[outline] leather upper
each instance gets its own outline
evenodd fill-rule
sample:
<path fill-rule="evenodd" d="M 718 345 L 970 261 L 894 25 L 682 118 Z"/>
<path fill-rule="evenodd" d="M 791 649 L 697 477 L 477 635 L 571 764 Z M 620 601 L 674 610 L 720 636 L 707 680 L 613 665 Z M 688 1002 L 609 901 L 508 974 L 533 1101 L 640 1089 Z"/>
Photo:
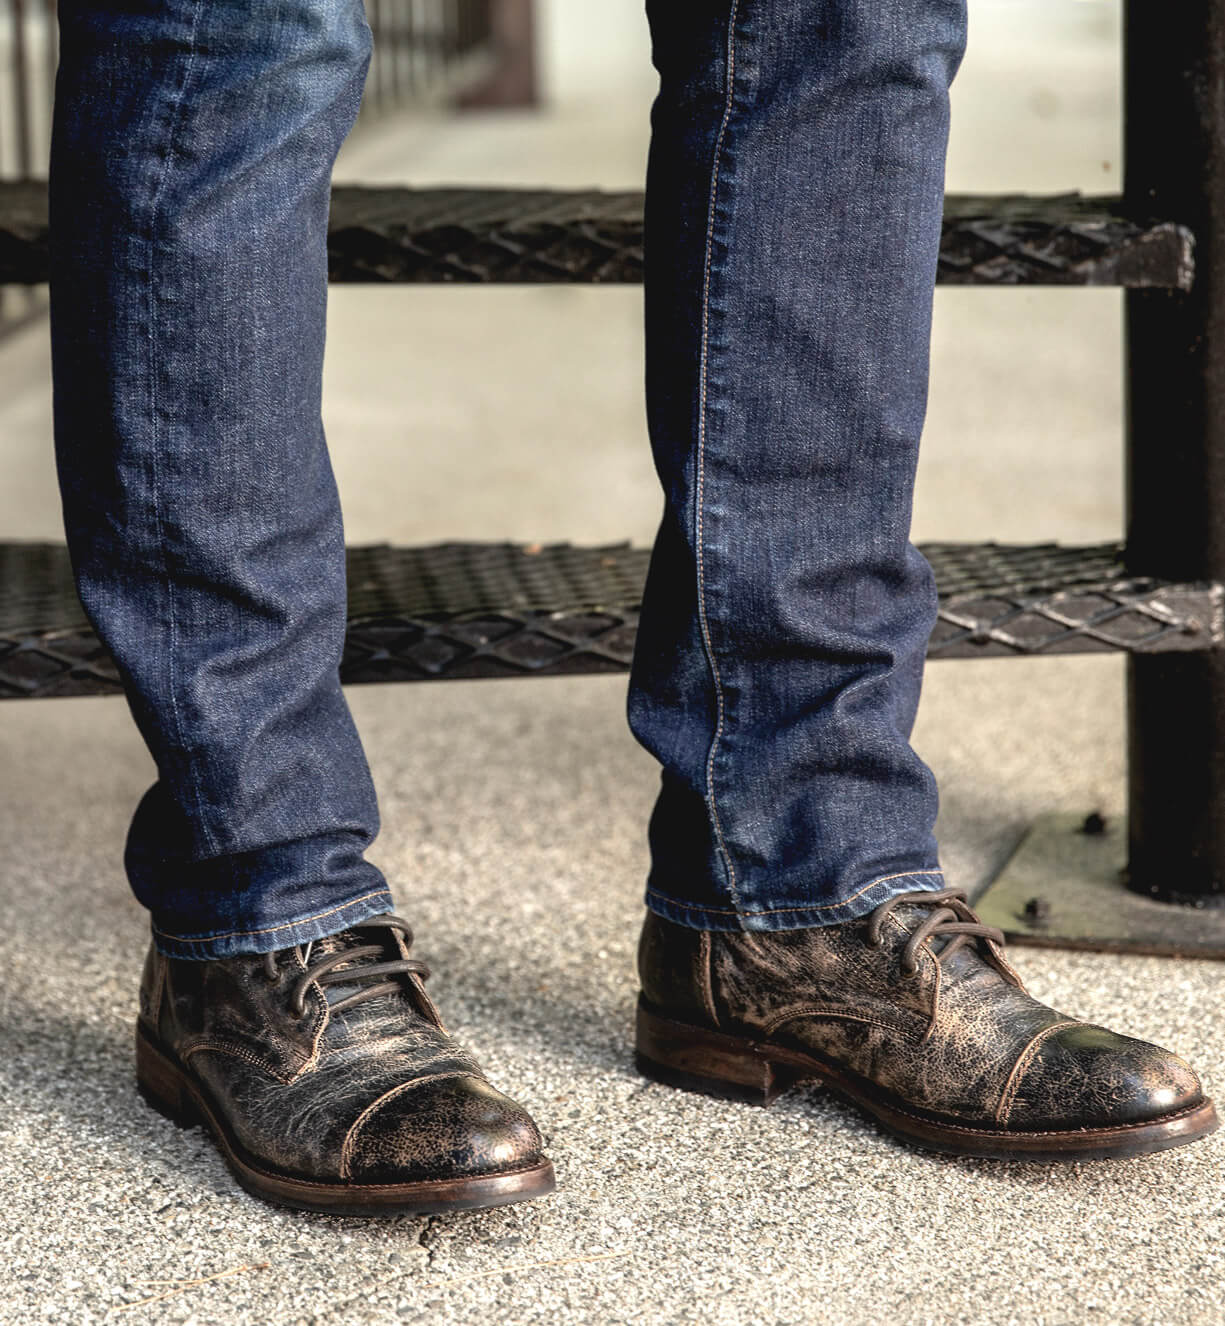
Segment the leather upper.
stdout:
<path fill-rule="evenodd" d="M 278 979 L 270 979 L 259 954 L 209 962 L 169 959 L 150 948 L 141 985 L 141 1019 L 154 1038 L 203 1088 L 237 1141 L 253 1158 L 280 1173 L 322 1181 L 389 1183 L 511 1172 L 541 1163 L 541 1138 L 528 1113 L 489 1084 L 476 1061 L 449 1036 L 416 975 L 399 977 L 398 987 L 335 1013 L 330 1008 L 359 986 L 308 984 L 301 1017 L 292 1008 L 291 989 L 309 968 L 298 948 L 277 954 Z M 315 956 L 371 941 L 355 930 L 314 943 Z"/>
<path fill-rule="evenodd" d="M 1184 1061 L 1167 1051 L 1067 1016 L 1032 999 L 996 944 L 983 939 L 938 961 L 940 940 L 921 943 L 915 973 L 907 974 L 902 953 L 911 934 L 930 912 L 922 903 L 905 903 L 886 917 L 874 946 L 866 919 L 828 927 L 776 932 L 704 932 L 681 927 L 648 913 L 638 953 L 643 997 L 654 1010 L 676 1020 L 817 1055 L 855 1073 L 905 1103 L 941 1117 L 1004 1129 L 1050 1130 L 1140 1122 L 1189 1107 L 1203 1099 L 1198 1077 Z"/>

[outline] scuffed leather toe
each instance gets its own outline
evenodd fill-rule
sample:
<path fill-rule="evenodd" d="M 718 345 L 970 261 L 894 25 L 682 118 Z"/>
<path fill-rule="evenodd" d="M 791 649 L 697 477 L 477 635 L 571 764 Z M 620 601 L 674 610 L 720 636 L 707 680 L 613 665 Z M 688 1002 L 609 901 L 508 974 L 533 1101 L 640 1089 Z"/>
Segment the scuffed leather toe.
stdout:
<path fill-rule="evenodd" d="M 999 1123 L 1013 1129 L 1052 1129 L 1097 1128 L 1144 1123 L 1193 1107 L 1203 1101 L 1202 1085 L 1192 1068 L 1176 1055 L 1157 1046 L 1087 1024 L 1065 1025 L 1044 1038 L 1027 1060 L 1023 1054 L 1001 1107 Z"/>
<path fill-rule="evenodd" d="M 528 1169 L 543 1162 L 543 1142 L 533 1120 L 523 1108 L 478 1077 L 459 1076 L 419 1084 L 411 1082 L 386 1094 L 365 1110 L 350 1130 L 343 1147 L 342 1171 L 347 1180 L 357 1183 L 405 1183 L 421 1180 L 503 1174 Z"/>

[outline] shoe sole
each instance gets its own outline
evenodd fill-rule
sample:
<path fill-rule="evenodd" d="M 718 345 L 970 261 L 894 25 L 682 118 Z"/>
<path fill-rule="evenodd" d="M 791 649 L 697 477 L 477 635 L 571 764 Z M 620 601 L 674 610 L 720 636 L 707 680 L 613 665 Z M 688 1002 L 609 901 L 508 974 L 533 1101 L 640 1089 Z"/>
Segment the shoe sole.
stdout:
<path fill-rule="evenodd" d="M 768 1105 L 790 1087 L 805 1081 L 820 1081 L 863 1110 L 893 1135 L 925 1149 L 969 1157 L 1038 1161 L 1069 1161 L 1137 1156 L 1189 1143 L 1214 1132 L 1219 1122 L 1211 1100 L 1141 1123 L 1064 1131 L 992 1130 L 947 1122 L 914 1110 L 905 1101 L 831 1062 L 764 1042 L 733 1036 L 670 1020 L 651 1011 L 640 1000 L 637 1016 L 637 1067 L 645 1077 L 670 1086 L 752 1104 Z"/>
<path fill-rule="evenodd" d="M 494 1207 L 543 1196 L 555 1190 L 554 1167 L 546 1160 L 528 1169 L 500 1174 L 384 1185 L 314 1182 L 271 1171 L 249 1156 L 228 1130 L 202 1089 L 172 1057 L 154 1043 L 144 1026 L 138 1023 L 136 1034 L 136 1069 L 138 1090 L 149 1105 L 181 1127 L 206 1126 L 231 1172 L 245 1191 L 270 1202 L 295 1209 L 339 1215 L 374 1216 L 441 1213 Z"/>

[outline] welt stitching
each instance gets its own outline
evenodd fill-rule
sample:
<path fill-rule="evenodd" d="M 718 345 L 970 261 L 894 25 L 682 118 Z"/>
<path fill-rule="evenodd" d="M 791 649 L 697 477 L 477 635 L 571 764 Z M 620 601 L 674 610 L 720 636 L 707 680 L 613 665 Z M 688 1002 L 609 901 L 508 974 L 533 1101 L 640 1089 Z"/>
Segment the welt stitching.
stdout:
<path fill-rule="evenodd" d="M 189 35 L 190 54 L 172 108 L 168 136 L 170 143 L 150 201 L 149 230 L 146 270 L 148 276 L 146 304 L 147 320 L 149 425 L 151 432 L 151 471 L 154 509 L 161 555 L 161 566 L 169 633 L 166 667 L 170 705 L 176 741 L 180 750 L 187 752 L 177 692 L 178 623 L 170 574 L 169 541 L 167 537 L 162 501 L 157 380 L 159 358 L 156 352 L 156 297 L 155 256 L 162 201 L 173 155 L 171 146 L 184 114 L 186 95 L 198 53 L 196 35 L 204 0 L 195 0 Z M 194 762 L 188 757 L 187 770 L 202 834 L 210 849 L 216 853 L 219 845 L 204 813 L 202 796 Z"/>
<path fill-rule="evenodd" d="M 671 897 L 655 889 L 649 890 L 651 895 L 661 900 L 692 911 L 712 914 L 754 916 L 791 913 L 806 913 L 841 909 L 870 891 L 878 885 L 902 878 L 919 878 L 923 877 L 942 878 L 944 873 L 940 870 L 928 871 L 909 871 L 883 877 L 872 881 L 844 900 L 835 903 L 822 905 L 810 904 L 794 907 L 766 909 L 753 911 L 738 911 L 734 909 L 704 906 L 698 907 Z"/>
<path fill-rule="evenodd" d="M 217 935 L 185 936 L 173 935 L 159 929 L 157 932 L 161 938 L 174 942 L 197 944 L 270 933 L 303 925 L 322 919 L 379 896 L 391 897 L 389 889 L 383 888 L 358 897 L 335 907 L 298 920 L 258 929 L 228 932 Z"/>
<path fill-rule="evenodd" d="M 247 1170 L 284 1183 L 293 1191 L 314 1193 L 336 1193 L 339 1184 L 326 1182 L 313 1182 L 297 1179 L 289 1179 L 271 1169 L 262 1167 L 244 1159 L 243 1164 Z M 345 1183 L 341 1190 L 347 1193 L 358 1192 L 369 1192 L 373 1194 L 385 1194 L 389 1192 L 411 1193 L 419 1186 L 415 1183 L 401 1185 L 393 1184 L 363 1184 Z M 499 1170 L 495 1177 L 500 1179 L 537 1172 L 541 1167 L 540 1161 L 508 1170 Z M 226 1147 L 230 1155 L 234 1153 Z M 456 1182 L 443 1180 L 444 1183 Z"/>
<path fill-rule="evenodd" d="M 382 1105 L 405 1091 L 433 1082 L 456 1079 L 472 1074 L 452 1071 L 433 1074 L 402 1083 L 390 1089 L 366 1107 L 354 1122 L 346 1134 L 342 1147 L 340 1161 L 340 1173 L 342 1178 L 348 1178 L 350 1174 L 350 1166 L 358 1132 L 373 1113 Z"/>
<path fill-rule="evenodd" d="M 996 1112 L 996 1120 L 1001 1126 L 1006 1127 L 1024 1074 L 1044 1041 L 1054 1033 L 1068 1027 L 1078 1025 L 1075 1021 L 1064 1020 L 1047 1027 L 1033 1038 L 1015 1064 L 1005 1084 Z"/>
<path fill-rule="evenodd" d="M 706 785 L 712 824 L 728 877 L 729 892 L 735 904 L 737 888 L 736 872 L 725 838 L 718 810 L 714 781 L 715 760 L 725 723 L 725 698 L 710 631 L 705 599 L 706 581 L 705 571 L 703 502 L 705 489 L 705 466 L 710 337 L 710 299 L 715 221 L 724 142 L 734 103 L 736 42 L 735 32 L 740 0 L 733 0 L 729 17 L 727 40 L 726 101 L 713 155 L 703 283 L 697 450 L 697 475 L 694 522 L 699 624 L 716 699 L 716 722 L 706 761 Z"/>

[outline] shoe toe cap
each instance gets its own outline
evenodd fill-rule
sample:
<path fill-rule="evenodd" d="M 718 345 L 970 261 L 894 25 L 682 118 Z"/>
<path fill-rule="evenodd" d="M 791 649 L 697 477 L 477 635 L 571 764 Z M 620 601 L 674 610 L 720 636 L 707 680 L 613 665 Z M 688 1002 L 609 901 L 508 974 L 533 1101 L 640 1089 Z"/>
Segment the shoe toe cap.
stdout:
<path fill-rule="evenodd" d="M 479 1077 L 461 1076 L 394 1090 L 372 1104 L 352 1127 L 344 1147 L 344 1169 L 350 1182 L 389 1183 L 474 1177 L 511 1173 L 543 1163 L 542 1138 L 528 1112 Z"/>
<path fill-rule="evenodd" d="M 1097 1026 L 1077 1024 L 1060 1028 L 1044 1039 L 1018 1077 L 1007 1118 L 1009 1128 L 1036 1129 L 1098 1128 L 1151 1122 L 1193 1107 L 1203 1101 L 1202 1085 L 1193 1069 L 1178 1056 L 1156 1045 L 1126 1037 Z"/>

